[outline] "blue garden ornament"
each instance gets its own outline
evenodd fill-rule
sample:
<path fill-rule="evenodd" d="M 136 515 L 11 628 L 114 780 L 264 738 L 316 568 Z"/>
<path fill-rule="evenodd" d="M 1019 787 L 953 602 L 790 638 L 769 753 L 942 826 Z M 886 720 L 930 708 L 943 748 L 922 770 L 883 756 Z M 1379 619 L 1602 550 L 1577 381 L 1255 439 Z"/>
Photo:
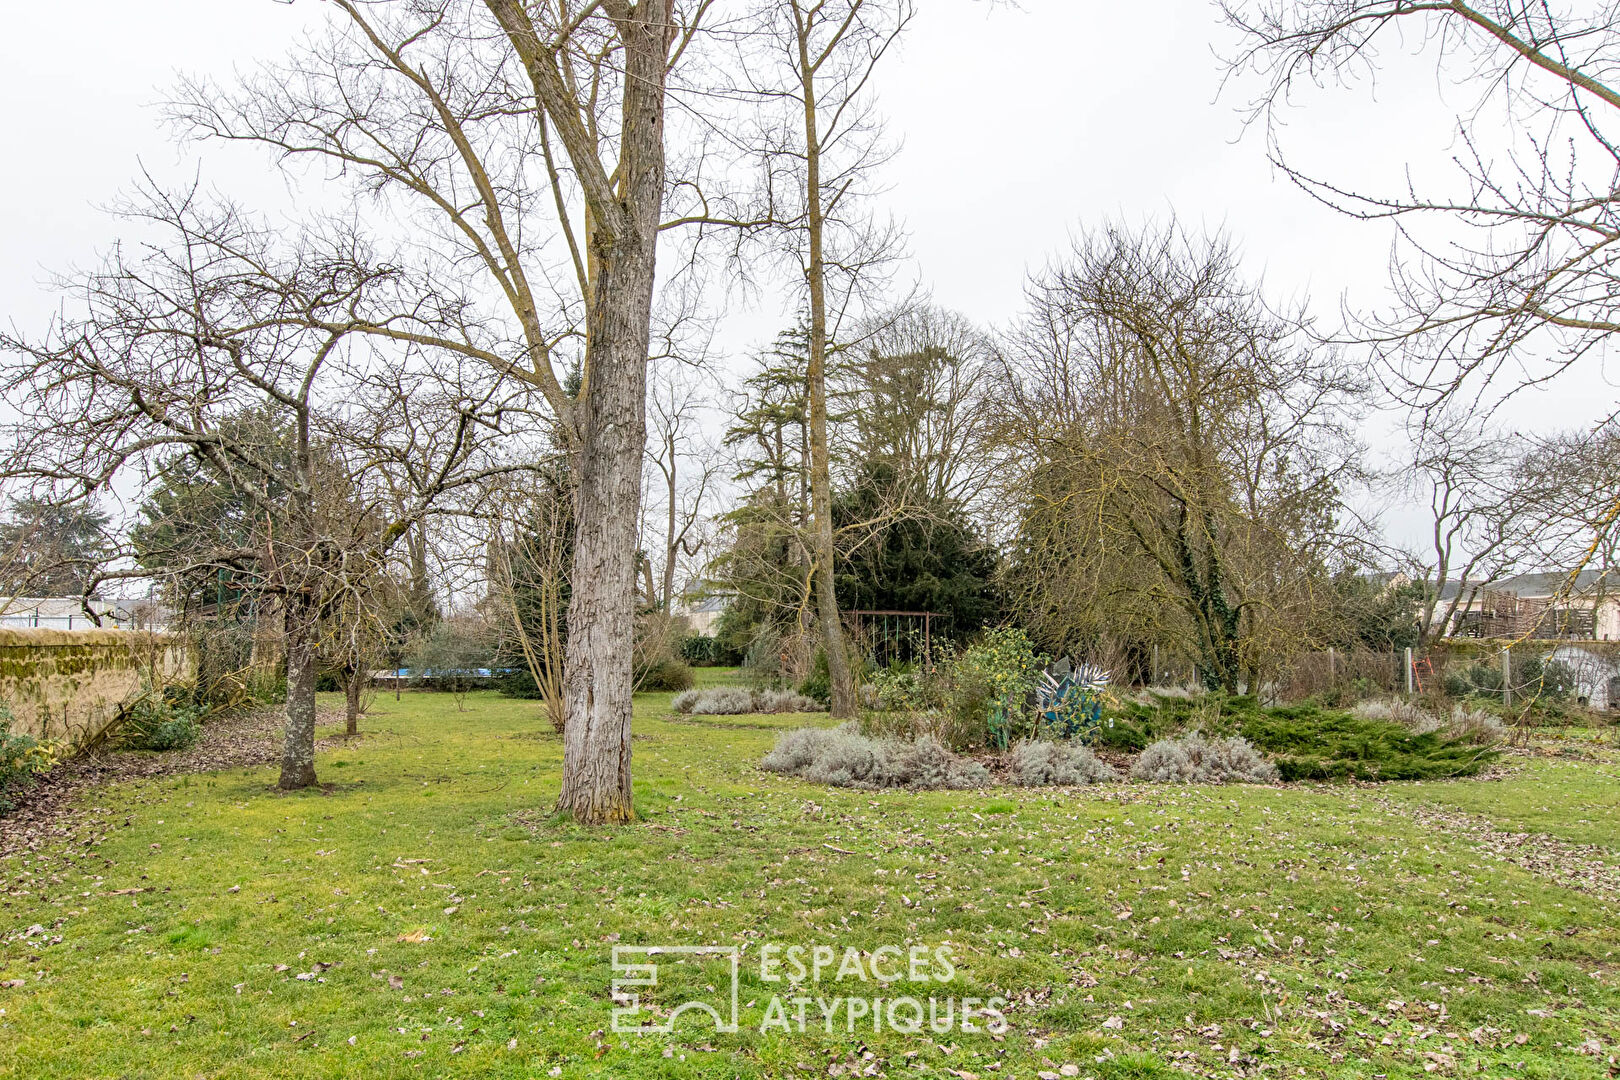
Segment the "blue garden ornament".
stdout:
<path fill-rule="evenodd" d="M 1036 694 L 1042 730 L 1051 737 L 1089 742 L 1102 721 L 1103 695 L 1110 681 L 1110 672 L 1100 667 L 1084 663 L 1070 670 L 1066 659 L 1043 674 L 1037 685 Z"/>

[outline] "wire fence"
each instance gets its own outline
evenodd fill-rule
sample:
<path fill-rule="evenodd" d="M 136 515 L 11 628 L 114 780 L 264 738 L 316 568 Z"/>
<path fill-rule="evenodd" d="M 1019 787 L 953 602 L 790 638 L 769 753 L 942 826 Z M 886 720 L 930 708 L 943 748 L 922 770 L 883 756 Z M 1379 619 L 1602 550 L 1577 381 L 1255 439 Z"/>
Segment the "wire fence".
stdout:
<path fill-rule="evenodd" d="M 1598 710 L 1620 709 L 1620 642 L 1525 641 L 1508 642 L 1473 639 L 1445 639 L 1420 650 L 1328 649 L 1297 654 L 1256 688 L 1243 687 L 1270 701 L 1286 703 L 1312 698 L 1358 698 L 1389 695 L 1501 696 L 1505 705 L 1531 698 L 1555 697 Z M 1149 664 L 1120 669 L 1127 677 L 1115 681 L 1126 685 L 1200 688 L 1199 672 L 1190 657 L 1163 647 L 1152 650 Z"/>

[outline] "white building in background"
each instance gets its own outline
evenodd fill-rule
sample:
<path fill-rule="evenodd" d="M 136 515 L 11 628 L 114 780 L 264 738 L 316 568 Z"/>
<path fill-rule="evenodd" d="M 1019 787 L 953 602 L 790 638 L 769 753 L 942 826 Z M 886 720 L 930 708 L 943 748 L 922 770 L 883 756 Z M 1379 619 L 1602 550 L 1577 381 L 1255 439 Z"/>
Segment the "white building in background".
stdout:
<path fill-rule="evenodd" d="M 686 603 L 676 607 L 674 614 L 685 619 L 692 634 L 711 636 L 714 634 L 721 616 L 729 604 L 731 597 L 727 594 L 707 594 L 690 600 Z"/>
<path fill-rule="evenodd" d="M 49 597 L 0 597 L 0 628 L 15 629 L 90 630 L 122 630 L 134 628 L 134 616 L 124 605 L 112 601 L 90 600 L 88 606 L 100 619 L 99 627 L 96 619 L 85 613 L 85 605 L 79 598 Z"/>

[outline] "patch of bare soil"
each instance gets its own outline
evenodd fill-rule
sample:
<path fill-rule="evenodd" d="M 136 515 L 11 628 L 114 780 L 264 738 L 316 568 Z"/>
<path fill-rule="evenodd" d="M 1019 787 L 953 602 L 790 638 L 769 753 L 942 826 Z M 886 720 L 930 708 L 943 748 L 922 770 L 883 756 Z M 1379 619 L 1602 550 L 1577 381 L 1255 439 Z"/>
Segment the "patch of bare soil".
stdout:
<path fill-rule="evenodd" d="M 263 766 L 279 761 L 284 713 L 279 705 L 240 712 L 208 721 L 198 744 L 190 749 L 160 753 L 99 748 L 59 763 L 44 778 L 17 799 L 17 808 L 0 818 L 0 857 L 36 853 L 53 844 L 65 843 L 82 848 L 85 855 L 115 825 L 111 810 L 94 805 L 96 791 L 108 784 L 167 776 Z M 317 716 L 318 726 L 342 722 L 342 713 L 322 709 Z M 322 740 L 321 748 L 341 740 Z M 0 877 L 0 892 L 6 883 Z"/>

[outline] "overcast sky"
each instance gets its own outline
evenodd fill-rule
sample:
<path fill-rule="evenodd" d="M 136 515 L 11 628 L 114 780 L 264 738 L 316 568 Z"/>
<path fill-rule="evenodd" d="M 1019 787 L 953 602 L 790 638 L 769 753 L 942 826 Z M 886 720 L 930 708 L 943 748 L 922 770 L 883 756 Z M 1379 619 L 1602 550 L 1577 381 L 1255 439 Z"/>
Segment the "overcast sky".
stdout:
<path fill-rule="evenodd" d="M 1112 218 L 1134 223 L 1175 214 L 1185 223 L 1228 233 L 1275 294 L 1311 297 L 1323 316 L 1335 317 L 1341 296 L 1358 305 L 1377 304 L 1384 288 L 1390 237 L 1385 226 L 1350 221 L 1313 202 L 1271 171 L 1260 132 L 1243 133 L 1243 86 L 1221 93 L 1221 53 L 1232 44 L 1207 0 L 1165 0 L 1148 6 L 1084 0 L 1023 0 L 1021 11 L 976 0 L 922 0 L 913 31 L 882 77 L 880 106 L 905 149 L 887 170 L 887 207 L 905 224 L 915 262 L 909 273 L 942 303 L 986 324 L 1005 323 L 1018 313 L 1025 274 L 1062 249 L 1077 232 Z M 74 4 L 9 4 L 0 41 L 1 137 L 8 167 L 0 175 L 0 317 L 22 328 L 40 328 L 56 302 L 44 281 L 51 271 L 87 264 L 119 235 L 100 207 L 129 186 L 142 165 L 164 178 L 188 177 L 197 166 L 197 148 L 174 145 L 154 108 L 178 71 L 223 75 L 260 57 L 273 57 L 331 10 L 316 0 L 82 0 Z M 1431 58 L 1394 56 L 1377 88 L 1315 94 L 1295 116 L 1286 135 L 1292 152 L 1350 182 L 1399 182 L 1407 168 L 1436 176 L 1453 149 L 1451 112 L 1467 97 L 1437 78 Z M 210 146 L 202 154 L 203 176 L 248 204 L 282 207 L 320 192 L 292 191 L 254 151 Z M 1593 420 L 1614 400 L 1614 390 L 1595 371 L 1527 401 L 1517 415 L 1531 429 Z M 785 317 L 766 300 L 764 311 L 737 314 L 721 333 L 721 345 L 737 357 L 762 342 Z"/>

